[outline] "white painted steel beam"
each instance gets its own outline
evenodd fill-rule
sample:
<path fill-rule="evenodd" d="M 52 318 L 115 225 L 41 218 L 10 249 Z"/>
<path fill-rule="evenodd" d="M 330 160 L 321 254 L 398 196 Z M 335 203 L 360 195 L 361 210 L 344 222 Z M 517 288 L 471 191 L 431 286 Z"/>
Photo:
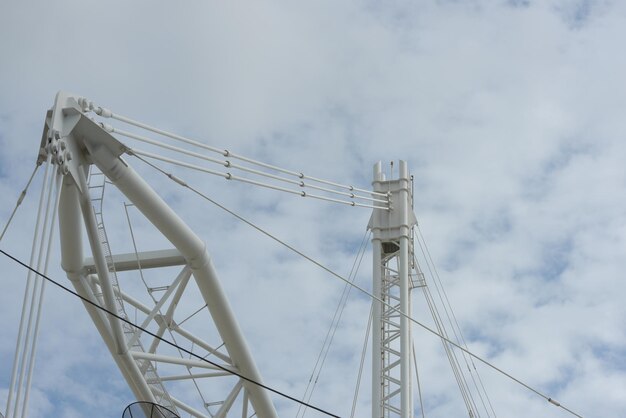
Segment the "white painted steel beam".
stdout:
<path fill-rule="evenodd" d="M 131 169 L 125 170 L 125 164 L 119 157 L 126 148 L 83 114 L 75 99 L 61 92 L 57 97 L 55 108 L 49 112 L 44 133 L 44 141 L 50 131 L 62 146 L 55 148 L 53 160 L 64 174 L 59 216 L 62 250 L 62 266 L 80 295 L 114 313 L 125 317 L 124 304 L 115 273 L 116 269 L 122 271 L 183 265 L 194 275 L 230 356 L 223 355 L 190 333 L 180 329 L 175 330 L 197 346 L 230 364 L 220 366 L 231 372 L 235 371 L 255 381 L 262 381 L 221 288 L 202 242 Z M 223 376 L 226 372 L 203 361 L 169 357 L 154 353 L 145 353 L 138 334 L 129 325 L 85 302 L 85 307 L 123 376 L 138 400 L 172 405 L 201 418 L 207 415 L 170 397 L 151 362 L 167 362 L 185 367 L 214 368 L 213 377 Z M 112 180 L 119 180 L 129 198 L 146 216 L 175 246 L 174 250 L 136 254 L 123 254 L 112 260 L 100 209 L 95 210 L 86 177 L 88 167 L 95 162 L 101 171 Z M 149 309 L 144 323 L 155 321 L 163 332 L 168 328 L 177 328 L 171 319 L 190 274 L 186 271 L 166 293 L 157 306 Z M 267 392 L 258 386 L 246 381 L 246 393 L 251 393 L 251 402 L 258 416 L 276 417 L 276 413 Z M 81 238 L 86 229 L 92 259 L 83 260 Z M 170 302 L 166 319 L 159 314 L 161 308 L 165 309 L 166 302 Z M 237 368 L 232 366 L 231 356 L 236 357 Z"/>
<path fill-rule="evenodd" d="M 230 365 L 226 364 L 220 364 L 217 366 L 205 361 L 195 359 L 191 359 L 148 353 L 135 351 L 131 351 L 131 356 L 136 359 L 146 360 L 171 364 L 182 365 L 188 367 L 193 367 L 216 370 L 224 370 L 232 372 L 238 372 L 238 370 Z"/>
<path fill-rule="evenodd" d="M 170 324 L 165 324 L 163 321 L 160 325 L 164 330 L 167 328 L 187 339 L 194 344 L 210 353 L 225 362 L 232 363 L 231 359 L 226 355 L 220 352 L 215 348 L 203 340 L 197 337 L 187 330 L 179 326 L 174 323 Z M 146 314 L 150 313 L 151 309 L 131 296 L 114 288 L 115 293 L 121 297 L 126 302 Z M 88 278 L 90 282 L 97 284 L 98 282 L 97 276 L 93 275 L 89 275 Z M 165 317 L 169 317 L 169 309 L 165 316 Z M 162 337 L 162 331 L 156 333 Z M 154 318 L 159 323 L 159 318 L 158 316 Z M 155 352 L 151 348 L 148 352 Z"/>
<path fill-rule="evenodd" d="M 240 379 L 224 401 L 221 408 L 214 416 L 214 418 L 225 418 L 230 410 L 234 402 L 241 391 L 243 387 L 243 381 Z"/>
<path fill-rule="evenodd" d="M 191 417 L 200 418 L 212 418 L 207 413 L 199 411 L 186 403 L 180 400 L 173 396 L 169 395 L 172 402 L 176 407 L 188 413 Z"/>
<path fill-rule="evenodd" d="M 142 269 L 148 269 L 175 266 L 181 266 L 186 264 L 186 260 L 178 250 L 173 249 L 167 250 L 148 251 L 144 252 L 119 254 L 112 255 L 112 262 L 116 271 L 118 272 Z M 90 257 L 84 260 L 84 269 L 87 274 L 91 274 L 96 272 L 94 259 Z"/>
<path fill-rule="evenodd" d="M 199 379 L 217 377 L 232 376 L 232 373 L 228 372 L 221 372 L 215 371 L 217 372 L 198 373 L 178 375 L 164 376 L 160 376 L 161 381 L 174 381 L 195 379 Z"/>
<path fill-rule="evenodd" d="M 144 330 L 160 311 L 160 310 L 165 303 L 183 281 L 187 281 L 191 275 L 191 270 L 187 265 L 168 288 L 159 301 L 144 320 L 140 326 L 129 340 L 127 343 L 128 347 L 132 347 L 139 338 Z"/>
<path fill-rule="evenodd" d="M 94 257 L 97 273 L 99 278 L 106 309 L 111 312 L 117 313 L 118 311 L 115 302 L 115 297 L 112 284 L 109 275 L 109 270 L 102 245 L 98 236 L 98 227 L 90 197 L 88 194 L 88 188 L 84 171 L 78 170 L 79 183 L 83 191 L 79 195 L 79 201 L 85 227 L 91 250 Z M 117 354 L 124 354 L 127 350 L 122 325 L 118 318 L 109 315 L 109 320 L 113 333 Z"/>
<path fill-rule="evenodd" d="M 79 200 L 80 192 L 77 185 L 70 176 L 66 175 L 63 182 L 59 206 L 59 228 L 61 247 L 62 266 L 77 292 L 82 296 L 93 302 L 98 302 L 80 275 L 83 268 L 82 241 L 83 220 Z M 137 399 L 141 401 L 157 402 L 132 358 L 127 353 L 119 354 L 116 347 L 111 324 L 103 312 L 92 305 L 84 302 L 85 307 L 123 376 Z"/>
<path fill-rule="evenodd" d="M 409 224 L 410 199 L 409 192 L 410 188 L 408 168 L 405 161 L 399 161 L 399 180 L 398 201 L 394 202 L 396 208 L 401 214 L 400 238 L 400 252 L 398 260 L 399 266 L 400 292 L 400 311 L 411 315 L 410 302 L 409 261 L 409 242 L 412 225 Z M 412 393 L 411 389 L 412 383 L 411 370 L 412 372 L 411 339 L 411 324 L 408 316 L 405 315 L 400 318 L 400 324 L 401 334 L 400 338 L 401 354 L 401 394 L 402 416 L 408 418 L 413 417 L 412 404 Z"/>
<path fill-rule="evenodd" d="M 244 376 L 252 381 L 262 383 L 262 379 L 216 274 L 214 267 L 207 253 L 205 245 L 165 202 L 154 192 L 142 178 L 119 157 L 124 148 L 118 141 L 92 121 L 84 117 L 75 125 L 74 134 L 83 138 L 82 144 L 87 148 L 91 160 L 108 178 L 135 206 L 184 256 L 191 268 L 199 289 L 205 300 L 217 329 L 233 362 Z M 244 384 L 249 394 L 250 400 L 258 416 L 271 418 L 277 416 L 267 390 L 247 380 Z M 98 268 L 99 258 L 96 250 L 94 259 Z M 100 277 L 101 269 L 97 268 Z"/>

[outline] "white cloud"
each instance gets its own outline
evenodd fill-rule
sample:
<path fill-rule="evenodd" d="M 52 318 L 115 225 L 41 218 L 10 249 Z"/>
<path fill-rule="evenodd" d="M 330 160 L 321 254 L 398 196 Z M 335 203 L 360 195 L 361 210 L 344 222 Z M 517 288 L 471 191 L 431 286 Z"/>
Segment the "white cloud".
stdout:
<path fill-rule="evenodd" d="M 471 349 L 586 416 L 618 416 L 626 407 L 623 260 L 626 233 L 625 162 L 626 59 L 622 53 L 626 12 L 622 3 L 607 1 L 476 1 L 424 2 L 319 2 L 297 5 L 281 1 L 190 4 L 35 2 L 0 5 L 0 193 L 4 196 L 0 220 L 6 220 L 35 160 L 44 114 L 58 89 L 67 89 L 134 118 L 269 162 L 309 174 L 367 187 L 375 160 L 407 159 L 415 177 L 416 212 Z M 129 158 L 206 242 L 267 382 L 298 397 L 303 393 L 343 285 L 200 199 L 180 194 L 178 188 Z M 30 416 L 83 416 L 94 409 L 115 417 L 132 398 L 79 303 L 49 287 Z M 354 210 L 178 171 L 209 194 L 341 273 L 346 275 L 370 214 L 365 210 Z M 312 403 L 344 416 L 348 415 L 369 304 L 354 290 Z M 439 342 L 427 333 L 415 331 L 428 417 L 462 415 L 463 409 Z M 0 303 L 4 324 L 0 347 L 0 388 L 8 387 L 25 273 L 5 260 Z M 497 413 L 502 416 L 568 416 L 490 370 L 479 366 Z M 37 182 L 21 209 L 1 247 L 27 260 L 35 209 Z M 110 235 L 122 252 L 131 250 L 125 218 L 117 205 L 117 214 L 107 218 Z M 157 249 L 164 245 L 146 223 L 133 216 L 140 249 Z M 357 415 L 368 415 L 369 386 L 363 382 Z M 357 282 L 369 289 L 369 257 L 365 258 Z M 415 295 L 416 317 L 429 323 L 422 296 Z M 297 406 L 276 398 L 282 416 L 294 415 Z M 201 299 L 192 297 L 185 311 L 191 313 Z M 50 275 L 67 282 L 57 266 Z"/>

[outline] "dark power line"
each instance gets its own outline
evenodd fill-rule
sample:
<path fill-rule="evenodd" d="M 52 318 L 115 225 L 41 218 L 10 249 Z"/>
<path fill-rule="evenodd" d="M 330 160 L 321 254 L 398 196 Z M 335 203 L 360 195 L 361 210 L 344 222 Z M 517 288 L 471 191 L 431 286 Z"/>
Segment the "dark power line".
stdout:
<path fill-rule="evenodd" d="M 0 253 L 11 260 L 58 287 L 74 296 L 104 312 L 149 335 L 199 360 L 207 363 L 223 371 L 231 374 L 287 399 L 317 411 L 330 417 L 341 418 L 340 416 L 327 411 L 321 408 L 300 400 L 283 392 L 249 378 L 241 374 L 231 370 L 196 354 L 132 322 L 86 298 L 30 266 L 16 257 L 0 249 Z"/>

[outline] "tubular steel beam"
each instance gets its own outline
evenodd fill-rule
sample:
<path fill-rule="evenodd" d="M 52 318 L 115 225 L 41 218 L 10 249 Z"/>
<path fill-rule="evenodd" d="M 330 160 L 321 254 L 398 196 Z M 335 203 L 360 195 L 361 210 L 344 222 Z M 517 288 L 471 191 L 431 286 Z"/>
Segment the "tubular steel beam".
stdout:
<path fill-rule="evenodd" d="M 186 260 L 178 250 L 174 249 L 169 250 L 145 251 L 147 252 L 118 254 L 112 255 L 112 262 L 117 272 L 137 270 L 140 268 L 145 269 L 157 268 L 175 266 L 181 266 L 186 264 Z M 87 274 L 91 274 L 96 272 L 94 259 L 90 257 L 84 260 L 84 268 Z"/>
<path fill-rule="evenodd" d="M 195 234 L 140 176 L 120 158 L 120 147 L 118 141 L 92 121 L 84 117 L 73 130 L 81 137 L 92 161 L 108 178 L 135 206 L 184 256 L 191 268 L 199 289 L 208 307 L 217 329 L 233 362 L 244 376 L 252 381 L 245 381 L 244 385 L 249 394 L 250 401 L 259 416 L 271 418 L 277 416 L 267 390 L 252 382 L 262 383 L 262 379 L 216 274 L 215 270 L 206 250 L 206 246 Z"/>

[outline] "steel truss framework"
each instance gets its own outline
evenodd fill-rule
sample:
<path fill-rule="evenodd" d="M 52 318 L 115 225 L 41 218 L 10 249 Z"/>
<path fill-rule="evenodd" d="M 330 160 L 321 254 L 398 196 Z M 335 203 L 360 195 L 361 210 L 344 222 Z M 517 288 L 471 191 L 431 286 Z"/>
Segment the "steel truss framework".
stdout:
<path fill-rule="evenodd" d="M 204 358 L 211 358 L 212 364 L 166 348 L 159 338 L 148 339 L 140 330 L 85 302 L 85 308 L 137 400 L 157 403 L 177 412 L 181 411 L 194 417 L 217 417 L 234 416 L 233 407 L 240 408 L 236 416 L 272 418 L 277 416 L 267 390 L 252 382 L 262 383 L 262 379 L 220 284 L 204 243 L 121 157 L 128 149 L 99 124 L 86 116 L 78 98 L 61 92 L 56 97 L 54 107 L 47 113 L 39 158 L 51 160 L 63 176 L 58 211 L 63 268 L 79 295 L 125 319 L 131 310 L 141 314 L 141 327 L 156 330 L 156 335 L 176 337 Z M 387 196 L 391 206 L 375 207 L 369 225 L 373 235 L 373 292 L 383 303 L 375 301 L 373 305 L 372 338 L 372 417 L 412 416 L 411 366 L 410 291 L 413 286 L 409 272 L 411 230 L 416 222 L 412 210 L 407 163 L 400 161 L 398 179 L 386 180 L 379 162 L 374 168 L 373 197 Z M 113 255 L 102 217 L 104 190 L 107 183 L 119 190 L 146 219 L 173 245 L 174 249 Z M 179 325 L 174 319 L 178 305 L 193 277 L 222 343 L 212 344 Z M 118 275 L 150 269 L 167 269 L 178 268 L 178 273 L 156 293 L 151 293 L 153 303 L 143 303 L 120 287 Z M 177 396 L 178 383 L 191 381 L 200 393 L 198 381 L 217 380 L 222 390 L 221 399 L 204 399 L 201 406 Z M 83 257 L 82 232 L 86 232 L 91 256 Z"/>
<path fill-rule="evenodd" d="M 54 228 L 48 228 L 48 219 L 58 214 L 63 268 L 76 291 L 85 300 L 83 305 L 140 405 L 161 405 L 177 414 L 181 411 L 197 418 L 232 416 L 234 409 L 243 418 L 255 416 L 271 418 L 277 414 L 218 278 L 204 243 L 121 157 L 125 153 L 158 159 L 215 175 L 285 192 L 347 205 L 373 208 L 368 228 L 372 231 L 373 261 L 373 293 L 355 286 L 372 297 L 372 418 L 413 417 L 412 382 L 411 289 L 427 285 L 413 256 L 412 239 L 416 219 L 412 209 L 413 198 L 406 161 L 399 162 L 398 178 L 386 180 L 379 161 L 374 167 L 373 190 L 370 197 L 355 194 L 364 190 L 308 176 L 250 159 L 154 128 L 94 106 L 85 99 L 59 92 L 46 117 L 37 164 L 47 162 L 29 265 L 33 265 L 38 252 L 37 268 L 28 275 L 7 406 L 7 418 L 17 417 L 22 399 L 21 417 L 26 416 L 45 281 L 35 280 L 31 290 L 31 274 L 42 267 L 45 278 Z M 175 248 L 161 251 L 138 252 L 133 238 L 134 253 L 113 255 L 104 225 L 103 210 L 104 190 L 109 182 L 126 197 L 137 209 Z M 113 132 L 148 143 L 300 187 L 340 195 L 341 199 L 299 191 L 223 173 L 129 148 L 112 136 Z M 416 322 L 442 340 L 471 417 L 477 408 L 451 347 L 460 349 L 468 369 L 472 374 L 466 353 L 477 373 L 472 357 L 477 359 L 567 412 L 579 416 L 559 403 L 470 352 L 456 324 L 464 349 L 455 331 L 456 343 L 449 339 L 429 293 L 425 292 L 438 332 Z M 297 177 L 297 181 L 161 143 L 96 122 L 84 114 L 92 110 L 99 116 L 112 117 L 138 127 L 239 160 Z M 211 343 L 182 327 L 182 323 L 206 307 L 219 337 L 220 344 Z M 147 304 L 121 289 L 118 274 L 138 271 L 153 302 Z M 182 297 L 194 281 L 205 304 L 179 324 L 174 318 Z M 179 268 L 166 285 L 150 288 L 144 279 L 142 270 Z M 177 382 L 192 382 L 200 395 L 202 405 L 176 397 Z M 209 401 L 202 396 L 198 381 L 218 380 L 220 388 Z M 131 323 L 127 310 L 134 310 L 142 319 L 140 327 Z M 87 235 L 91 257 L 83 258 L 83 232 Z M 162 338 L 167 333 L 174 342 L 174 348 L 164 349 Z M 7 228 L 35 174 L 35 169 L 9 220 Z M 44 217 L 40 244 L 36 245 L 42 212 Z M 332 273 L 327 268 L 284 243 L 292 250 Z M 490 416 L 478 386 L 472 376 L 481 403 Z M 162 172 L 181 185 L 190 187 L 173 175 Z M 51 164 L 56 167 L 46 187 Z M 11 399 L 17 387 L 14 409 Z M 369 200 L 368 204 L 359 203 L 354 199 Z M 487 393 L 478 375 L 481 390 Z M 25 313 L 30 298 L 30 313 Z M 305 178 L 318 185 L 304 183 Z M 495 413 L 487 396 L 488 407 Z"/>
<path fill-rule="evenodd" d="M 124 318 L 129 318 L 127 310 L 134 310 L 142 315 L 141 327 L 155 329 L 158 336 L 170 333 L 205 358 L 209 358 L 213 365 L 167 347 L 156 338 L 148 339 L 141 331 L 87 303 L 85 307 L 126 381 L 138 400 L 158 403 L 172 410 L 198 417 L 252 416 L 277 417 L 276 411 L 266 390 L 250 381 L 233 376 L 232 372 L 262 384 L 262 379 L 221 286 L 204 244 L 192 231 L 121 157 L 126 148 L 122 144 L 83 113 L 76 98 L 60 92 L 52 109 L 48 112 L 41 147 L 52 155 L 52 160 L 64 176 L 59 205 L 59 214 L 62 266 L 77 292 L 89 300 Z M 172 245 L 174 249 L 154 252 L 112 255 L 102 215 L 102 200 L 105 181 L 117 188 Z M 221 344 L 211 344 L 176 323 L 174 317 L 179 303 L 193 276 L 221 339 Z M 121 289 L 117 276 L 121 272 L 131 272 L 143 269 L 171 269 L 178 266 L 179 272 L 155 297 L 153 306 L 148 306 Z M 198 388 L 198 381 L 219 379 L 219 387 L 226 388 L 221 399 L 212 398 L 199 407 L 176 394 L 179 382 L 192 381 Z M 88 237 L 91 258 L 83 257 L 83 229 Z M 93 165 L 102 173 L 99 179 L 94 171 L 88 184 L 88 169 Z M 232 409 L 235 404 L 241 410 L 235 414 Z"/>
<path fill-rule="evenodd" d="M 399 163 L 399 178 L 394 180 L 386 180 L 379 163 L 374 166 L 374 179 L 373 184 L 375 192 L 388 192 L 392 210 L 386 211 L 375 208 L 369 226 L 373 233 L 373 294 L 385 303 L 374 301 L 372 328 L 372 417 L 377 418 L 399 417 L 408 418 L 413 416 L 412 387 L 411 329 L 408 317 L 411 311 L 410 294 L 413 284 L 409 271 L 411 247 L 411 230 L 416 223 L 411 207 L 410 183 L 407 165 L 403 160 Z"/>

